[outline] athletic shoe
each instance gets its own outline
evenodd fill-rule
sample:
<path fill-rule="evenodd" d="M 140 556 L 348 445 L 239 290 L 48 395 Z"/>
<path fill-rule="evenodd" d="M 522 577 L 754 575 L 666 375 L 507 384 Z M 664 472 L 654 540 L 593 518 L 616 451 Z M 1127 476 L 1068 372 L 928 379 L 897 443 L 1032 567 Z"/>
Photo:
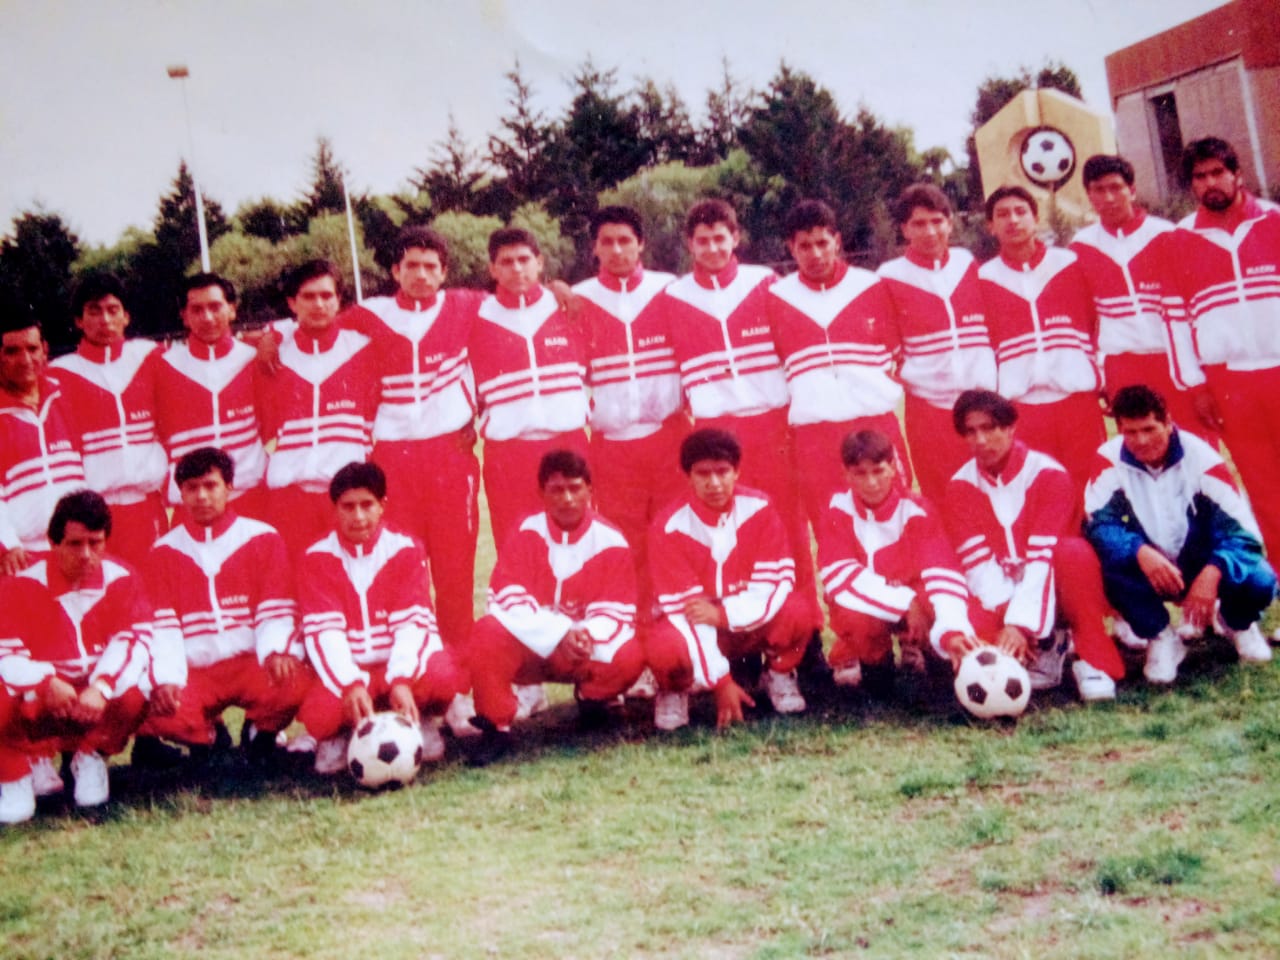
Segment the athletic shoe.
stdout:
<path fill-rule="evenodd" d="M 650 668 L 646 667 L 632 686 L 626 692 L 624 696 L 628 699 L 652 700 L 657 693 L 656 680 Z"/>
<path fill-rule="evenodd" d="M 1082 701 L 1087 702 L 1114 700 L 1116 692 L 1115 682 L 1109 675 L 1078 658 L 1072 665 L 1072 672 Z"/>
<path fill-rule="evenodd" d="M 855 659 L 833 669 L 833 681 L 837 687 L 856 688 L 862 683 L 862 670 L 860 662 Z"/>
<path fill-rule="evenodd" d="M 1065 637 L 1059 635 L 1067 632 L 1056 630 L 1047 637 L 1038 640 L 1035 660 L 1027 669 L 1033 691 L 1056 688 L 1061 682 L 1067 652 L 1071 646 L 1068 633 Z"/>
<path fill-rule="evenodd" d="M 60 794 L 66 787 L 50 756 L 41 757 L 31 758 L 31 775 L 35 797 L 42 797 Z"/>
<path fill-rule="evenodd" d="M 1117 616 L 1114 621 L 1112 633 L 1114 640 L 1119 644 L 1129 649 L 1137 651 L 1145 651 L 1148 647 L 1149 641 L 1145 638 L 1139 637 L 1128 622 Z"/>
<path fill-rule="evenodd" d="M 445 757 L 446 747 L 441 730 L 442 718 L 438 717 L 422 717 L 420 725 L 423 749 L 422 762 L 433 763 L 441 760 Z"/>
<path fill-rule="evenodd" d="M 109 779 L 107 765 L 103 757 L 95 751 L 80 751 L 73 755 L 70 765 L 71 774 L 74 780 L 74 801 L 78 807 L 91 807 L 106 803 L 109 797 Z"/>
<path fill-rule="evenodd" d="M 318 774 L 327 776 L 336 774 L 344 770 L 347 765 L 347 758 L 348 738 L 340 735 L 319 742 L 316 747 L 315 754 L 314 771 Z"/>
<path fill-rule="evenodd" d="M 513 747 L 513 737 L 509 731 L 497 729 L 491 722 L 484 718 L 476 717 L 476 724 L 481 736 L 468 757 L 468 765 L 475 767 L 488 766 L 510 753 Z"/>
<path fill-rule="evenodd" d="M 796 671 L 782 673 L 769 669 L 764 674 L 763 685 L 775 712 L 779 714 L 795 714 L 803 712 L 806 708 L 806 702 L 799 688 Z"/>
<path fill-rule="evenodd" d="M 665 691 L 659 690 L 655 696 L 654 703 L 655 707 L 654 722 L 657 729 L 663 731 L 673 731 L 689 724 L 689 696 L 687 692 Z"/>
<path fill-rule="evenodd" d="M 576 726 L 578 731 L 584 733 L 597 732 L 608 728 L 611 724 L 612 720 L 609 709 L 613 701 L 592 700 L 578 698 L 577 703 L 577 709 Z"/>
<path fill-rule="evenodd" d="M 1238 653 L 1240 661 L 1246 663 L 1256 663 L 1267 662 L 1272 659 L 1272 652 L 1266 640 L 1261 633 L 1256 622 L 1244 630 L 1232 630 L 1228 628 L 1225 634 L 1233 643 Z"/>
<path fill-rule="evenodd" d="M 519 721 L 526 720 L 539 713 L 546 711 L 550 706 L 542 684 L 530 684 L 526 685 L 516 685 L 515 690 L 517 698 L 517 710 L 514 720 Z"/>
<path fill-rule="evenodd" d="M 1177 628 L 1175 632 L 1183 641 L 1194 641 L 1203 638 L 1206 631 L 1205 627 L 1195 625 L 1189 622 L 1182 622 Z"/>
<path fill-rule="evenodd" d="M 1280 625 L 1269 635 L 1268 639 L 1270 643 L 1280 645 Z"/>
<path fill-rule="evenodd" d="M 1160 634 L 1150 640 L 1143 672 L 1148 682 L 1156 684 L 1170 684 L 1175 681 L 1179 665 L 1185 658 L 1187 649 L 1182 637 L 1167 626 Z"/>
<path fill-rule="evenodd" d="M 446 711 L 444 719 L 454 736 L 458 738 L 468 738 L 480 735 L 480 730 L 472 724 L 472 720 L 476 715 L 473 697 L 470 693 L 456 695 L 450 703 Z"/>
<path fill-rule="evenodd" d="M 15 781 L 0 783 L 0 824 L 15 824 L 30 820 L 34 815 L 36 807 L 33 780 L 31 774 Z"/>
<path fill-rule="evenodd" d="M 139 735 L 135 738 L 130 760 L 130 765 L 139 770 L 158 771 L 172 770 L 182 764 L 186 756 L 182 750 L 176 747 L 166 744 L 159 737 Z"/>
<path fill-rule="evenodd" d="M 302 732 L 291 738 L 287 736 L 286 732 L 282 731 L 286 741 L 281 745 L 277 739 L 277 745 L 282 747 L 287 753 L 314 753 L 317 748 L 317 741 L 310 733 Z"/>

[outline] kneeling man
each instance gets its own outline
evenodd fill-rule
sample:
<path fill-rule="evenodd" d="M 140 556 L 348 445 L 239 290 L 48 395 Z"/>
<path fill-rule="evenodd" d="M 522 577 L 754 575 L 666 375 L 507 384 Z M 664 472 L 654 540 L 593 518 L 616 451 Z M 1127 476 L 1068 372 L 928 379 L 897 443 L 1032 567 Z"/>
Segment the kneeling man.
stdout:
<path fill-rule="evenodd" d="M 729 659 L 765 653 L 767 665 L 762 682 L 774 708 L 779 714 L 800 713 L 807 707 L 795 673 L 813 629 L 808 606 L 794 594 L 795 566 L 783 520 L 767 494 L 737 485 L 742 449 L 733 435 L 721 429 L 705 428 L 689 434 L 680 447 L 680 464 L 690 483 L 690 492 L 660 513 L 651 527 L 649 556 L 653 583 L 662 615 L 650 634 L 648 656 L 659 690 L 655 703 L 655 726 L 669 731 L 687 725 L 689 692 L 710 689 L 715 694 L 718 728 L 743 720 L 742 706 L 755 706 L 754 699 L 731 678 Z"/>
<path fill-rule="evenodd" d="M 319 677 L 297 714 L 317 742 L 315 772 L 333 774 L 344 769 L 349 731 L 377 710 L 392 710 L 423 726 L 425 760 L 441 760 L 446 749 L 439 731 L 439 718 L 452 699 L 467 688 L 465 676 L 441 642 L 431 601 L 425 551 L 417 539 L 383 525 L 387 477 L 375 463 L 347 463 L 334 475 L 329 487 L 335 530 L 308 548 L 299 564 L 299 600 L 307 654 Z"/>
<path fill-rule="evenodd" d="M 1111 402 L 1119 433 L 1100 448 L 1098 466 L 1086 492 L 1086 535 L 1100 557 L 1107 598 L 1137 636 L 1148 641 L 1144 674 L 1150 683 L 1171 684 L 1187 651 L 1182 636 L 1171 628 L 1166 602 L 1180 603 L 1184 624 L 1201 632 L 1219 622 L 1244 662 L 1269 662 L 1272 652 L 1258 629 L 1258 619 L 1274 598 L 1277 579 L 1265 559 L 1256 521 L 1218 452 L 1195 435 L 1181 431 L 1170 421 L 1163 397 L 1144 385 L 1131 385 L 1117 391 Z"/>
<path fill-rule="evenodd" d="M 489 762 L 509 749 L 511 725 L 517 713 L 517 698 L 511 685 L 550 682 L 573 683 L 583 726 L 597 726 L 604 718 L 605 704 L 627 690 L 644 670 L 644 656 L 635 632 L 635 571 L 630 551 L 622 531 L 591 510 L 591 476 L 586 460 L 576 452 L 554 449 L 543 456 L 538 467 L 538 483 L 545 509 L 524 519 L 500 552 L 488 589 L 488 613 L 474 627 L 472 672 L 476 709 L 486 733 L 472 759 L 477 765 Z"/>

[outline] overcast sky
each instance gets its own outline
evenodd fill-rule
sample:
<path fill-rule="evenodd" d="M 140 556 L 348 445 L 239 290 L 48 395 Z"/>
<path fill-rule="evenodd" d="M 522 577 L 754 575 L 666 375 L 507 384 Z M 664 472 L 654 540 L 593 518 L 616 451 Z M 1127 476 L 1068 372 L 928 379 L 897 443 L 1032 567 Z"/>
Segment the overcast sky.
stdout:
<path fill-rule="evenodd" d="M 568 78 L 589 54 L 601 68 L 616 68 L 624 90 L 642 76 L 675 83 L 697 118 L 727 56 L 734 76 L 755 89 L 765 85 L 783 59 L 828 87 L 847 116 L 863 103 L 889 124 L 913 127 L 919 149 L 941 144 L 960 157 L 977 86 L 984 77 L 1060 59 L 1079 74 L 1088 103 L 1109 110 L 1103 59 L 1109 53 L 1222 4 L 1219 0 L 735 0 L 648 0 L 644 4 L 596 0 L 215 0 L 0 0 L 0 215 L 4 231 L 15 215 L 38 204 L 62 215 L 85 243 L 112 243 L 127 225 L 148 226 L 188 144 L 181 82 L 166 77 L 167 64 L 185 63 L 196 173 L 206 192 L 231 212 L 242 202 L 266 195 L 291 201 L 306 187 L 317 135 L 329 137 L 355 191 L 395 192 L 445 135 L 450 110 L 470 143 L 480 148 L 497 128 L 509 89 L 503 77 L 518 56 L 541 110 L 556 116 L 570 100 Z"/>

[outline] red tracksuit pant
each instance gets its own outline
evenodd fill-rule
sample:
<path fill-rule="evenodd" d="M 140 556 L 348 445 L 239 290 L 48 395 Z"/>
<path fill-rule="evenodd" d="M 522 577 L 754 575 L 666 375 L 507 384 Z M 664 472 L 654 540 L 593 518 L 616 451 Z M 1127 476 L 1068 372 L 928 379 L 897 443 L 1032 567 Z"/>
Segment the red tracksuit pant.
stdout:
<path fill-rule="evenodd" d="M 441 715 L 454 697 L 467 689 L 467 678 L 448 650 L 444 649 L 432 654 L 422 677 L 412 685 L 413 697 L 423 715 Z M 297 713 L 297 718 L 317 740 L 329 739 L 349 729 L 343 710 L 343 701 L 318 680 L 312 686 Z M 377 711 L 389 710 L 388 694 L 391 686 L 386 680 L 386 664 L 360 665 L 371 676 L 368 690 Z"/>
<path fill-rule="evenodd" d="M 38 701 L 25 701 L 0 688 L 0 784 L 21 779 L 30 773 L 29 756 L 50 756 L 60 751 L 99 752 L 107 756 L 122 752 L 144 716 L 147 705 L 145 696 L 135 686 L 109 701 L 98 724 L 87 727 L 46 714 Z M 77 693 L 85 687 L 80 683 Z"/>

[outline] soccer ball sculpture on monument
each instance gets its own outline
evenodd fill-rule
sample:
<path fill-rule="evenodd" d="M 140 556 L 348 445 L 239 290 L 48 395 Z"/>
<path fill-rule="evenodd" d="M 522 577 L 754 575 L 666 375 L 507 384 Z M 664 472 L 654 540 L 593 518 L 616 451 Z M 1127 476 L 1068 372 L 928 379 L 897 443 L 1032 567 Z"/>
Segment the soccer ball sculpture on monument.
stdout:
<path fill-rule="evenodd" d="M 1055 189 L 1070 178 L 1075 168 L 1075 152 L 1070 140 L 1059 130 L 1046 126 L 1031 131 L 1025 138 L 1020 153 L 1020 162 L 1024 173 L 1036 185 L 1050 189 Z"/>
<path fill-rule="evenodd" d="M 367 718 L 360 723 L 352 734 L 348 748 L 348 768 L 357 782 L 365 788 L 374 789 L 390 784 L 407 785 L 415 779 L 423 758 L 423 745 L 420 729 L 404 716 L 393 712 L 381 712 Z"/>
<path fill-rule="evenodd" d="M 1026 670 L 1015 658 L 993 647 L 983 646 L 971 651 L 964 656 L 955 677 L 955 692 L 960 702 L 971 714 L 982 719 L 1019 716 L 1027 706 L 1031 690 L 1030 680 Z"/>

